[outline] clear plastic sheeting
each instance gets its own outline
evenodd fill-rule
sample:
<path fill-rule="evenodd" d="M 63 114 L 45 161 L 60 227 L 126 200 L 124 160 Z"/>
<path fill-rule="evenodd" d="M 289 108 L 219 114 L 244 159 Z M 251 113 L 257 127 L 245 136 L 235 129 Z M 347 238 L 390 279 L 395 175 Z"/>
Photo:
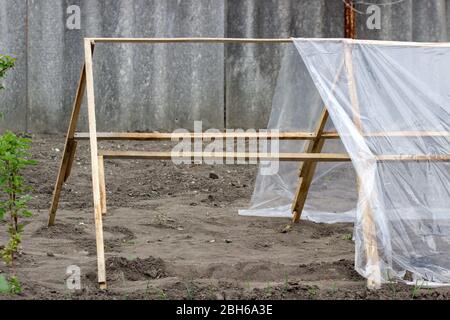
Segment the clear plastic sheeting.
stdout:
<path fill-rule="evenodd" d="M 286 51 L 283 57 L 281 69 L 278 76 L 277 86 L 274 95 L 268 129 L 277 129 L 282 132 L 297 131 L 313 132 L 316 127 L 324 107 L 324 104 L 305 65 L 299 55 L 293 44 Z M 329 223 L 354 221 L 357 195 L 355 184 L 356 178 L 352 163 L 320 163 L 317 167 L 315 176 L 302 215 L 302 219 L 308 219 L 317 222 Z M 238 211 L 242 215 L 280 217 L 292 217 L 291 207 L 298 182 L 301 163 L 297 162 L 280 162 L 277 174 L 269 175 L 258 174 L 255 184 L 255 188 L 249 209 Z M 308 142 L 302 140 L 292 141 L 280 140 L 279 145 L 280 152 L 304 152 Z M 345 148 L 339 140 L 327 140 L 324 146 L 324 152 L 330 152 L 345 153 Z M 326 131 L 335 131 L 331 121 L 327 122 Z"/>
<path fill-rule="evenodd" d="M 319 164 L 302 217 L 320 222 L 355 221 L 355 269 L 374 284 L 403 279 L 406 283 L 450 283 L 450 147 L 450 44 L 426 44 L 340 39 L 293 39 L 296 49 L 286 53 L 280 72 L 268 128 L 275 128 L 281 131 L 314 131 L 322 109 L 326 105 L 332 121 L 326 130 L 337 129 L 341 140 L 327 140 L 323 152 L 346 152 L 351 156 L 352 164 Z M 258 175 L 250 209 L 241 211 L 240 215 L 291 216 L 291 206 L 299 179 L 300 163 L 280 163 L 280 169 L 277 175 L 268 176 Z M 280 141 L 280 152 L 305 152 L 306 141 Z"/>
<path fill-rule="evenodd" d="M 450 283 L 450 163 L 441 160 L 450 156 L 450 45 L 404 43 L 332 39 L 295 39 L 295 45 L 315 84 L 357 172 L 360 187 L 355 222 L 356 270 L 368 279 L 384 282 L 396 279 L 404 279 L 407 271 L 417 280 L 445 283 Z M 400 155 L 409 161 L 384 161 L 379 157 Z M 431 160 L 422 160 L 432 156 Z M 323 190 L 325 197 L 328 190 Z"/>

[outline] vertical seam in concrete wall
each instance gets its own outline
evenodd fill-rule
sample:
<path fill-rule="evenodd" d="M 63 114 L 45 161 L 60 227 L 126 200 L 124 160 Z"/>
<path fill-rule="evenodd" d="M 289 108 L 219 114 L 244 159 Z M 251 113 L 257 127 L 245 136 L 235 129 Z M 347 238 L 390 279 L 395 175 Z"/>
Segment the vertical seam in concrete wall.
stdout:
<path fill-rule="evenodd" d="M 28 37 L 29 31 L 29 0 L 26 0 L 25 23 L 25 31 L 24 29 L 25 37 L 25 60 L 26 58 L 25 65 L 25 91 L 26 97 L 25 118 L 25 132 L 28 132 L 29 126 L 29 121 L 28 117 L 29 115 L 30 99 L 29 86 L 29 67 L 28 63 L 29 59 L 28 55 L 29 53 L 28 47 L 29 49 L 29 35 Z"/>
<path fill-rule="evenodd" d="M 228 58 L 227 53 L 228 45 L 223 43 L 223 87 L 223 128 L 226 129 L 227 127 L 227 56 Z M 228 37 L 228 4 L 226 0 L 224 3 L 224 14 L 223 18 L 224 28 L 224 38 Z"/>

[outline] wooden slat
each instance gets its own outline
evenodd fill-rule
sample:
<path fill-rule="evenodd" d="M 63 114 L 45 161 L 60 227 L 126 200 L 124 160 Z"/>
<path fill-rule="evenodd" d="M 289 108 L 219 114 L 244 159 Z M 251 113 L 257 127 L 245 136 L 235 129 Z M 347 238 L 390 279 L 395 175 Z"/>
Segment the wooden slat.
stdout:
<path fill-rule="evenodd" d="M 88 119 L 90 138 L 91 165 L 92 173 L 93 196 L 96 239 L 98 275 L 98 282 L 101 289 L 106 289 L 106 274 L 105 265 L 104 246 L 101 202 L 99 176 L 99 170 L 98 153 L 96 131 L 95 104 L 93 68 L 92 61 L 92 48 L 93 44 L 89 41 L 85 39 L 85 54 L 86 76 L 87 101 L 88 109 Z"/>
<path fill-rule="evenodd" d="M 280 153 L 276 154 L 264 153 L 249 153 L 227 152 L 173 152 L 167 151 L 163 152 L 157 151 L 109 151 L 105 150 L 98 153 L 106 159 L 146 159 L 161 160 L 182 159 L 180 158 L 191 159 L 218 160 L 223 159 L 246 160 L 252 159 L 262 161 L 278 161 L 333 162 L 344 162 L 351 161 L 350 157 L 346 154 L 338 153 Z M 374 158 L 377 162 L 423 162 L 427 161 L 450 162 L 450 155 L 381 155 Z"/>
<path fill-rule="evenodd" d="M 368 138 L 378 137 L 401 138 L 425 137 L 450 137 L 450 131 L 388 131 L 386 132 L 381 132 L 365 133 L 361 136 Z M 324 132 L 321 138 L 328 139 L 339 139 L 340 137 L 337 132 Z"/>
<path fill-rule="evenodd" d="M 275 44 L 280 43 L 291 43 L 297 38 L 273 38 L 267 39 L 245 38 L 217 38 L 191 37 L 189 38 L 85 38 L 90 41 L 101 43 L 101 42 L 108 43 L 259 43 L 263 44 L 271 43 Z M 394 46 L 417 47 L 450 48 L 450 42 L 413 42 L 397 41 L 375 40 L 348 39 L 338 38 L 299 38 L 300 40 L 311 41 L 332 41 L 339 42 L 344 41 L 349 43 L 383 45 Z"/>
<path fill-rule="evenodd" d="M 300 220 L 301 216 L 314 175 L 317 164 L 316 162 L 302 163 L 298 184 L 291 208 L 292 210 L 292 221 L 295 223 Z M 324 106 L 322 112 L 315 129 L 314 134 L 316 138 L 310 142 L 307 147 L 306 152 L 321 153 L 323 147 L 326 140 L 322 138 L 326 124 L 329 118 L 329 114 L 326 106 Z M 331 91 L 334 93 L 336 84 L 341 74 L 344 64 L 342 62 L 334 78 Z"/>
<path fill-rule="evenodd" d="M 376 157 L 377 162 L 378 161 L 387 162 L 397 161 L 404 162 L 423 162 L 427 161 L 438 162 L 450 162 L 450 155 L 435 155 L 431 154 L 427 155 L 426 154 L 408 155 L 404 154 L 406 155 L 380 155 Z"/>
<path fill-rule="evenodd" d="M 357 44 L 374 45 L 391 46 L 414 47 L 420 47 L 443 48 L 450 48 L 450 42 L 418 42 L 400 41 L 378 40 L 351 39 L 341 38 L 298 38 L 299 40 L 310 41 L 315 41 L 319 42 L 323 41 L 332 42 L 345 42 L 349 44 Z M 293 40 L 297 40 L 294 37 Z"/>
<path fill-rule="evenodd" d="M 87 38 L 87 40 L 97 43 L 162 43 L 227 43 L 242 44 L 246 43 L 263 44 L 270 44 L 291 43 L 294 41 L 289 38 L 268 38 L 264 39 L 262 38 L 258 39 L 254 38 L 224 38 L 192 37 L 189 38 Z"/>
<path fill-rule="evenodd" d="M 256 139 L 302 140 L 315 140 L 317 135 L 313 132 L 281 132 L 277 133 L 265 132 L 234 132 L 212 133 L 163 133 L 151 132 L 147 133 L 133 132 L 99 132 L 97 135 L 97 140 L 135 140 L 150 141 L 180 139 L 196 139 L 200 138 L 205 139 L 230 139 L 235 138 Z M 394 138 L 399 137 L 450 137 L 450 131 L 393 131 L 389 132 L 383 132 L 367 133 L 362 136 L 366 137 L 390 137 Z M 327 139 L 340 139 L 338 132 L 323 132 L 320 138 Z M 79 132 L 74 135 L 75 140 L 89 140 L 89 133 L 85 132 Z"/>
<path fill-rule="evenodd" d="M 74 102 L 67 132 L 63 154 L 54 188 L 51 205 L 49 212 L 48 226 L 54 225 L 62 187 L 64 182 L 70 173 L 70 169 L 72 165 L 75 150 L 72 150 L 77 146 L 72 142 L 77 125 L 81 106 L 86 85 L 85 66 L 83 65 L 80 75 L 78 85 Z"/>
<path fill-rule="evenodd" d="M 137 133 L 119 132 L 101 132 L 97 133 L 97 140 L 141 140 L 145 141 L 158 140 L 187 139 L 237 139 L 235 138 L 244 139 L 268 139 L 291 140 L 309 140 L 315 137 L 314 133 L 308 132 L 281 132 L 277 133 L 265 132 L 234 132 L 212 133 L 205 132 L 203 133 L 143 133 L 135 132 Z M 80 140 L 85 140 L 89 139 L 89 133 L 75 133 L 75 139 Z"/>
<path fill-rule="evenodd" d="M 309 161 L 332 162 L 350 161 L 348 154 L 331 154 L 295 153 L 281 153 L 277 154 L 263 153 L 248 153 L 226 152 L 173 152 L 133 151 L 100 151 L 100 155 L 107 159 L 143 159 L 166 160 L 170 160 L 174 158 L 179 159 L 184 158 L 189 159 L 219 160 L 223 159 L 244 160 L 248 160 L 252 159 L 262 161 Z"/>
<path fill-rule="evenodd" d="M 292 220 L 295 223 L 299 221 L 304 207 L 309 190 L 310 186 L 312 182 L 317 164 L 317 162 L 306 162 L 301 165 L 299 180 L 292 204 L 292 211 L 293 215 Z M 309 142 L 308 146 L 305 151 L 308 153 L 321 153 L 325 140 L 321 138 L 323 131 L 329 117 L 328 111 L 324 105 L 322 112 L 315 130 L 316 139 Z"/>

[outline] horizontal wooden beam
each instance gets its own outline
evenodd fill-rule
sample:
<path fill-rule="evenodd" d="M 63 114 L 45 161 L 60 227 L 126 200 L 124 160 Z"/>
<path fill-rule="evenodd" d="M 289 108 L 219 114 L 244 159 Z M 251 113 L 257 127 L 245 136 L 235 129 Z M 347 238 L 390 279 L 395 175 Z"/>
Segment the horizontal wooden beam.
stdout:
<path fill-rule="evenodd" d="M 239 138 L 250 139 L 268 139 L 291 140 L 312 140 L 316 138 L 314 132 L 281 132 L 277 133 L 267 132 L 236 132 L 200 133 L 166 133 L 112 132 L 100 132 L 96 134 L 98 140 L 146 140 L 144 141 L 159 140 L 186 139 L 233 139 Z M 432 131 L 400 131 L 396 132 L 377 132 L 364 134 L 364 137 L 403 137 L 407 138 L 418 137 L 450 137 L 450 132 Z M 338 132 L 324 132 L 321 137 L 325 139 L 340 139 Z M 89 140 L 89 133 L 81 132 L 74 135 L 75 140 Z"/>
<path fill-rule="evenodd" d="M 172 152 L 134 151 L 101 151 L 100 154 L 105 159 L 148 159 L 161 160 L 182 159 L 186 159 L 223 160 L 230 159 L 237 160 L 248 160 L 271 161 L 309 161 L 332 162 L 350 161 L 349 156 L 345 154 L 293 153 L 281 153 L 277 154 L 263 153 L 248 153 L 226 152 Z"/>
<path fill-rule="evenodd" d="M 218 138 L 227 139 L 234 139 L 238 138 L 249 139 L 268 139 L 291 140 L 310 140 L 316 138 L 313 132 L 281 132 L 277 133 L 267 132 L 225 132 L 211 133 L 207 132 L 201 133 L 129 133 L 125 132 L 111 133 L 98 132 L 97 135 L 97 140 L 161 140 L 184 139 L 214 139 Z M 89 140 L 89 133 L 75 133 L 75 140 Z"/>
<path fill-rule="evenodd" d="M 413 162 L 437 161 L 438 162 L 450 162 L 450 155 L 443 155 L 429 154 L 431 155 L 424 154 L 410 155 L 404 154 L 406 155 L 380 155 L 376 157 L 376 161 L 388 162 L 392 161 Z"/>
<path fill-rule="evenodd" d="M 267 39 L 247 38 L 224 38 L 192 37 L 190 38 L 87 38 L 92 42 L 99 43 L 103 42 L 104 43 L 237 43 L 235 44 L 242 43 L 269 44 L 291 43 L 294 41 L 289 38 L 271 38 Z"/>
<path fill-rule="evenodd" d="M 387 137 L 391 138 L 398 137 L 410 138 L 417 137 L 450 137 L 450 131 L 389 131 L 387 132 L 381 132 L 363 133 L 363 137 L 369 138 L 378 137 Z M 322 134 L 322 138 L 329 139 L 336 139 L 340 138 L 338 132 L 325 132 Z"/>
<path fill-rule="evenodd" d="M 351 161 L 351 159 L 347 154 L 335 153 L 280 153 L 276 154 L 264 153 L 249 153 L 227 152 L 178 152 L 130 151 L 100 151 L 99 155 L 107 159 L 149 159 L 160 160 L 183 159 L 223 160 L 227 159 L 240 160 L 278 161 L 291 161 L 306 162 L 310 161 L 317 162 L 342 162 Z M 378 155 L 375 160 L 384 162 L 399 161 L 409 162 L 424 161 L 435 161 L 450 162 L 450 155 Z"/>
<path fill-rule="evenodd" d="M 223 38 L 201 37 L 173 38 L 103 38 L 85 38 L 88 40 L 95 43 L 155 43 L 253 43 L 266 44 L 270 43 L 274 44 L 285 43 L 292 43 L 295 38 Z M 419 47 L 450 48 L 450 42 L 413 42 L 397 41 L 375 40 L 352 39 L 334 38 L 298 38 L 298 40 L 311 41 L 326 41 L 330 42 L 343 41 L 356 44 L 362 44 L 396 46 Z"/>
<path fill-rule="evenodd" d="M 359 44 L 377 45 L 386 46 L 412 47 L 421 47 L 444 48 L 450 48 L 450 42 L 418 42 L 402 41 L 380 40 L 353 39 L 345 38 L 293 38 L 293 40 L 305 41 L 330 42 L 341 42 L 343 41 L 348 43 Z"/>

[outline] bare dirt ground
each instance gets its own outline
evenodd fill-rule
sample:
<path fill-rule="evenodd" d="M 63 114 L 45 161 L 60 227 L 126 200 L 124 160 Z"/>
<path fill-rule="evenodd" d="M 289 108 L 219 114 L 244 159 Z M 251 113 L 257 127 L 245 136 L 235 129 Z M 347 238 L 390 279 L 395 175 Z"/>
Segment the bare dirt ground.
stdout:
<path fill-rule="evenodd" d="M 289 219 L 243 217 L 238 215 L 238 209 L 247 207 L 252 193 L 257 166 L 237 166 L 174 165 L 169 161 L 107 161 L 105 167 L 108 193 L 108 213 L 104 220 L 108 291 L 98 291 L 96 281 L 96 257 L 88 142 L 80 142 L 71 177 L 63 190 L 56 225 L 50 229 L 46 227 L 47 215 L 64 141 L 60 136 L 39 135 L 33 137 L 33 154 L 40 164 L 27 171 L 27 178 L 34 188 L 32 207 L 35 216 L 27 221 L 22 251 L 18 263 L 18 273 L 25 291 L 17 297 L 0 296 L 1 299 L 254 299 L 449 299 L 450 288 L 420 289 L 403 285 L 387 285 L 377 291 L 366 291 L 365 280 L 354 271 L 354 245 L 351 240 L 352 224 L 325 225 L 304 221 L 283 232 Z M 82 290 L 74 292 L 67 289 L 65 284 L 66 268 L 71 265 L 80 266 L 82 275 Z M 106 148 L 142 150 L 144 145 L 137 143 L 109 142 L 100 144 Z M 158 146 L 171 147 L 166 143 L 146 143 L 146 150 L 157 150 Z M 0 245 L 5 242 L 5 222 L 0 222 Z M 0 271 L 6 272 L 6 267 L 0 264 Z"/>

